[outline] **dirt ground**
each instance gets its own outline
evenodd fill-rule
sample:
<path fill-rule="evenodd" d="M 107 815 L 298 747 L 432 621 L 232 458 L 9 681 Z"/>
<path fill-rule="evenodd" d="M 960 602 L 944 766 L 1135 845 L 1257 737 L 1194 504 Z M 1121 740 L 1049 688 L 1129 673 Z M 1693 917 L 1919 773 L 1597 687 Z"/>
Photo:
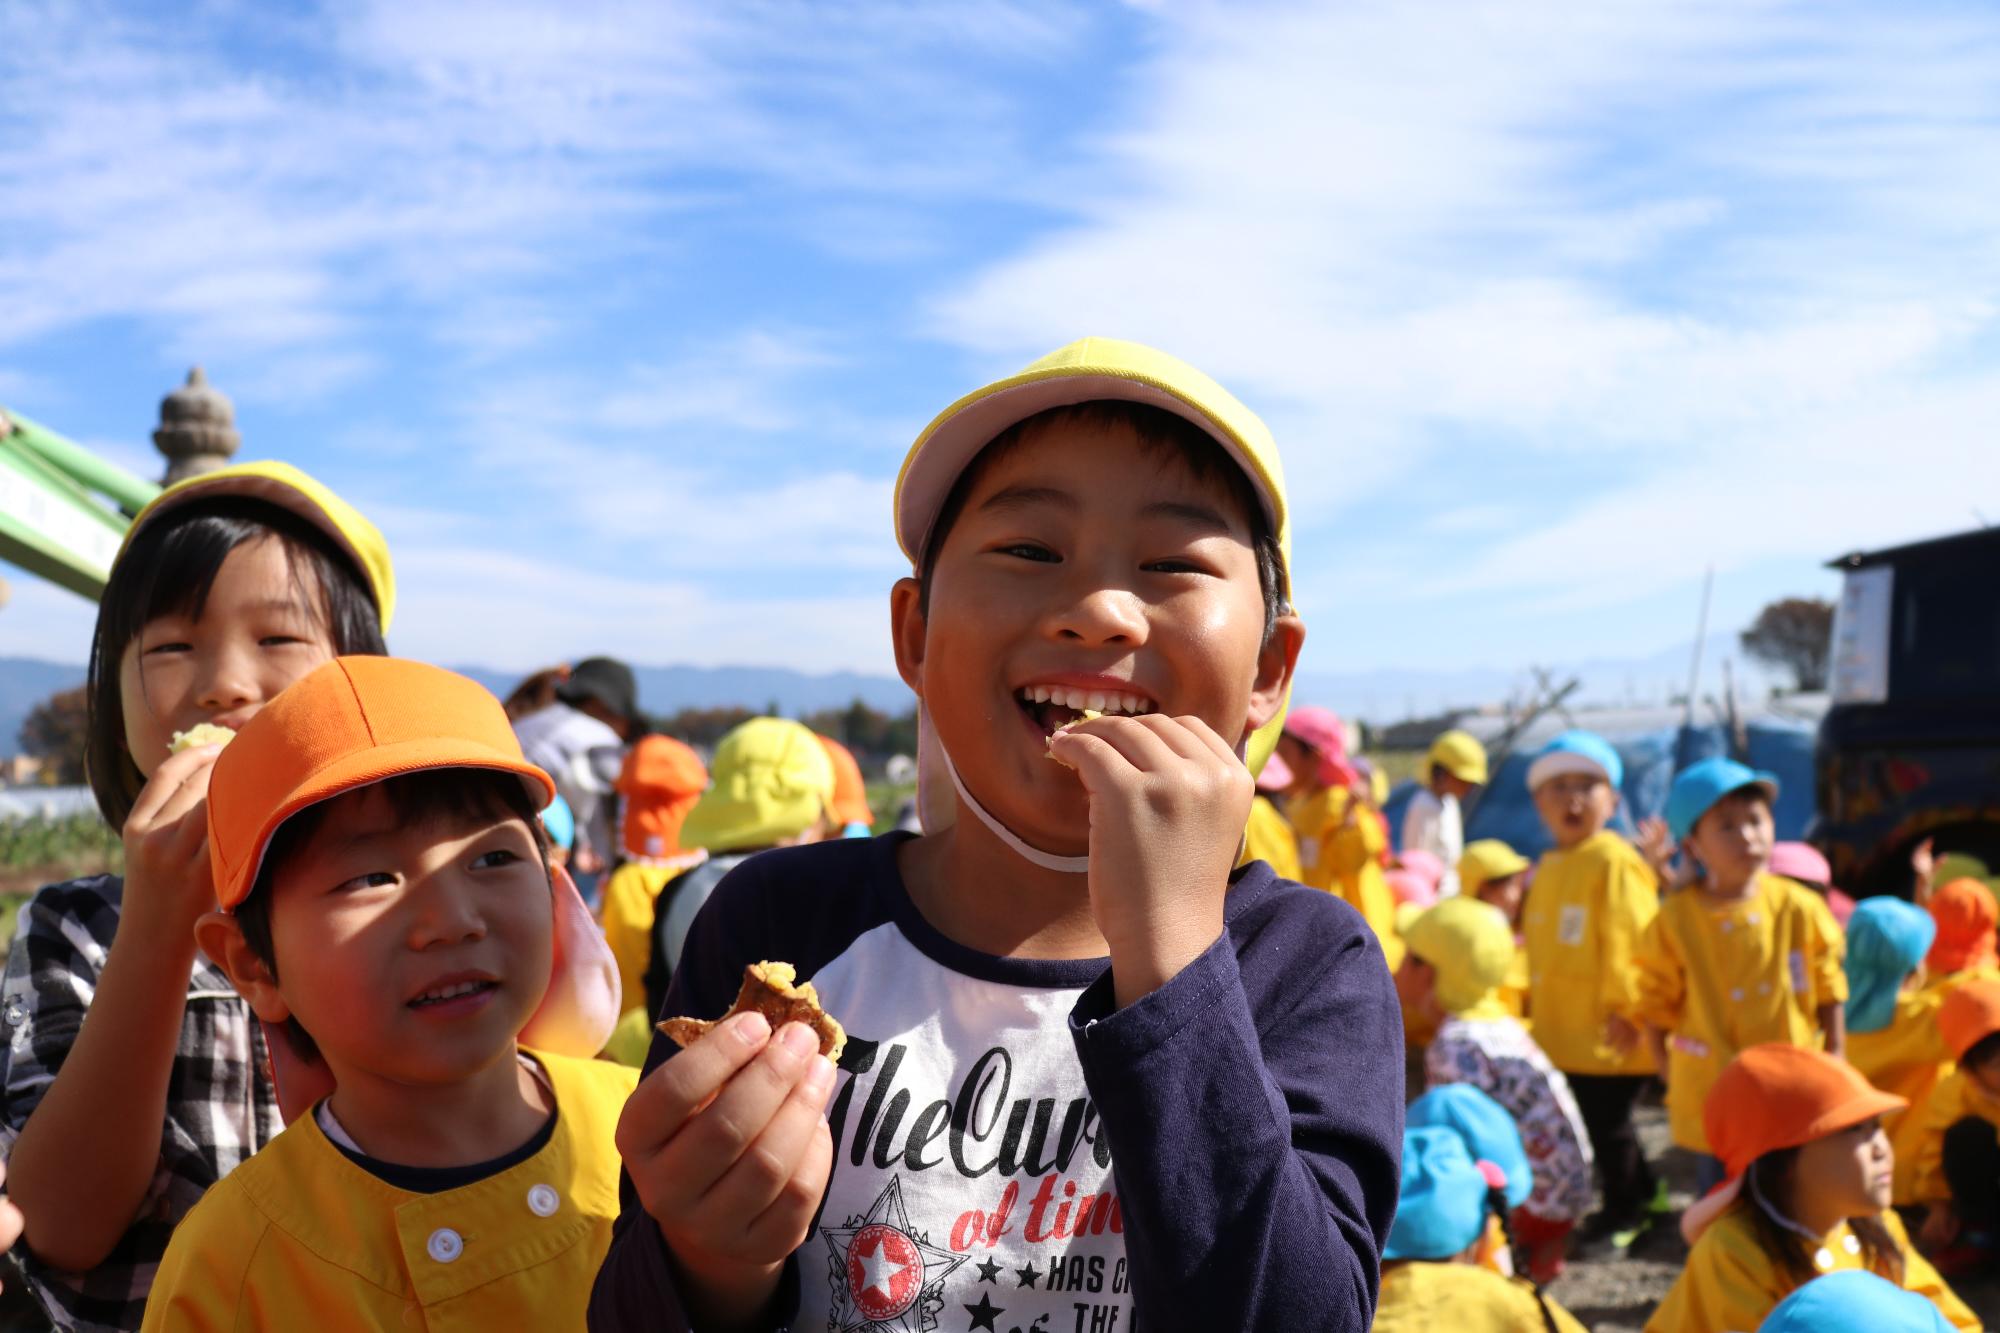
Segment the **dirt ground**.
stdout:
<path fill-rule="evenodd" d="M 1549 1288 L 1552 1296 L 1589 1328 L 1604 1333 L 1637 1333 L 1678 1275 L 1687 1252 L 1675 1225 L 1660 1225 L 1641 1237 L 1623 1257 L 1571 1261 L 1565 1274 Z M 1650 1162 L 1667 1177 L 1676 1207 L 1684 1206 L 1692 1197 L 1694 1165 L 1692 1156 L 1670 1146 L 1664 1109 L 1643 1105 L 1637 1113 L 1641 1139 Z M 1955 1281 L 1953 1287 L 1989 1328 L 2000 1327 L 2000 1271 Z"/>

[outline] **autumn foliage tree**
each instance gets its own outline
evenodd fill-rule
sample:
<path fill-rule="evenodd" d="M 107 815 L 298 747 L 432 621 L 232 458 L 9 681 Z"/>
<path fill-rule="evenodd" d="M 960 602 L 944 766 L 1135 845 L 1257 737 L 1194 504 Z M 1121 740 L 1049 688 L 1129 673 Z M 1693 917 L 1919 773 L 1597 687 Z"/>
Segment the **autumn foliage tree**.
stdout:
<path fill-rule="evenodd" d="M 85 763 L 88 711 L 86 691 L 83 686 L 55 693 L 35 706 L 24 721 L 18 736 L 23 752 L 42 760 L 53 782 L 59 785 L 80 785 L 86 782 Z"/>
<path fill-rule="evenodd" d="M 1814 598 L 1786 598 L 1767 605 L 1740 638 L 1744 651 L 1763 663 L 1791 671 L 1801 692 L 1824 689 L 1827 681 L 1831 647 L 1834 603 Z"/>

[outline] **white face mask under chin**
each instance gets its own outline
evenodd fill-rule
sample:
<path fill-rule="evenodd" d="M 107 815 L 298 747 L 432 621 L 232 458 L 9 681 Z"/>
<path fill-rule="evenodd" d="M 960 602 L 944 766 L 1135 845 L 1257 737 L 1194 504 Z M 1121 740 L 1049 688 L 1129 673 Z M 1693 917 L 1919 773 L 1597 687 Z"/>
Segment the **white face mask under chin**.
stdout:
<path fill-rule="evenodd" d="M 1086 874 L 1089 867 L 1089 856 L 1060 856 L 1032 847 L 993 816 L 968 790 L 937 736 L 926 709 L 919 704 L 919 760 L 918 799 L 920 820 L 926 833 L 939 832 L 955 823 L 954 801 L 936 785 L 935 776 L 940 772 L 949 780 L 950 790 L 1005 846 L 1030 863 L 1044 869 L 1067 874 Z"/>

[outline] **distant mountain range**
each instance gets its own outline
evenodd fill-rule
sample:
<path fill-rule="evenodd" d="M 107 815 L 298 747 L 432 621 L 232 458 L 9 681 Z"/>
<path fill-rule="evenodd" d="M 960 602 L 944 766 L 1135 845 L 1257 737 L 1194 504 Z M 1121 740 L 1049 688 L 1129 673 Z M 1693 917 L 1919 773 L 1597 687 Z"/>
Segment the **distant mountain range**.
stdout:
<path fill-rule="evenodd" d="M 796 716 L 861 700 L 877 710 L 898 714 L 911 706 L 913 697 L 899 678 L 850 672 L 816 675 L 778 667 L 635 666 L 642 706 L 651 713 L 668 714 L 690 707 L 738 706 Z M 1327 706 L 1343 714 L 1379 723 L 1504 702 L 1533 684 L 1528 670 L 1470 668 L 1450 671 L 1388 669 L 1353 673 L 1302 672 L 1294 698 Z M 1557 683 L 1575 675 L 1581 682 L 1572 705 L 1662 703 L 1685 689 L 1692 642 L 1642 658 L 1594 660 L 1550 667 Z M 15 751 L 19 727 L 32 707 L 55 691 L 84 683 L 85 667 L 30 658 L 0 657 L 0 756 Z M 1743 663 L 1734 635 L 1717 634 L 1705 645 L 1702 694 L 1720 694 L 1722 659 L 1735 659 L 1738 695 L 1747 702 L 1763 700 L 1772 682 L 1766 673 Z M 519 681 L 521 674 L 463 665 L 454 667 L 503 695 Z"/>

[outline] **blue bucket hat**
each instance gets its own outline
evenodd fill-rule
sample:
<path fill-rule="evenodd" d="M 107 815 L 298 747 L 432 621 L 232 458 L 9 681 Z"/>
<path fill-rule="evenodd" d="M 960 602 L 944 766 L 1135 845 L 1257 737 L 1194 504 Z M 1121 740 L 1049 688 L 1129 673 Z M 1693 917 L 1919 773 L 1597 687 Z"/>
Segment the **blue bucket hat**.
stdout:
<path fill-rule="evenodd" d="M 1676 776 L 1669 793 L 1665 812 L 1671 835 L 1677 843 L 1686 839 L 1699 819 L 1723 797 L 1747 787 L 1759 787 L 1769 801 L 1776 801 L 1779 785 L 1775 775 L 1752 769 L 1725 756 L 1714 756 L 1693 764 Z"/>
<path fill-rule="evenodd" d="M 1558 735 L 1539 751 L 1529 768 L 1527 778 L 1531 793 L 1548 780 L 1571 773 L 1586 773 L 1602 778 L 1614 788 L 1622 787 L 1623 765 L 1615 749 L 1597 733 L 1583 730 L 1571 730 Z"/>
<path fill-rule="evenodd" d="M 1759 1333 L 1949 1333 L 1951 1327 L 1933 1301 L 1865 1270 L 1847 1270 L 1820 1276 L 1799 1287 L 1776 1306 L 1760 1326 Z"/>
<path fill-rule="evenodd" d="M 552 845 L 564 851 L 573 850 L 576 828 L 573 811 L 565 799 L 558 793 L 541 813 L 541 821 Z"/>
<path fill-rule="evenodd" d="M 1846 954 L 1844 962 L 1850 993 L 1844 1007 L 1848 1032 L 1864 1033 L 1882 1030 L 1892 1021 L 1903 980 L 1924 960 L 1936 936 L 1936 922 L 1927 911 L 1896 898 L 1878 896 L 1866 899 L 1856 906 L 1846 928 Z"/>
<path fill-rule="evenodd" d="M 1406 1127 L 1403 1142 L 1401 1183 L 1396 1215 L 1382 1256 L 1384 1260 L 1446 1260 L 1461 1253 L 1477 1241 L 1486 1227 L 1489 1184 L 1462 1136 L 1450 1127 Z"/>
<path fill-rule="evenodd" d="M 1471 1084 L 1459 1083 L 1435 1087 L 1411 1103 L 1406 1111 L 1406 1126 L 1452 1129 L 1464 1140 L 1473 1158 L 1494 1164 L 1505 1176 L 1505 1200 L 1510 1211 L 1525 1202 L 1533 1189 L 1532 1170 L 1517 1123 L 1508 1111 L 1487 1093 Z"/>

